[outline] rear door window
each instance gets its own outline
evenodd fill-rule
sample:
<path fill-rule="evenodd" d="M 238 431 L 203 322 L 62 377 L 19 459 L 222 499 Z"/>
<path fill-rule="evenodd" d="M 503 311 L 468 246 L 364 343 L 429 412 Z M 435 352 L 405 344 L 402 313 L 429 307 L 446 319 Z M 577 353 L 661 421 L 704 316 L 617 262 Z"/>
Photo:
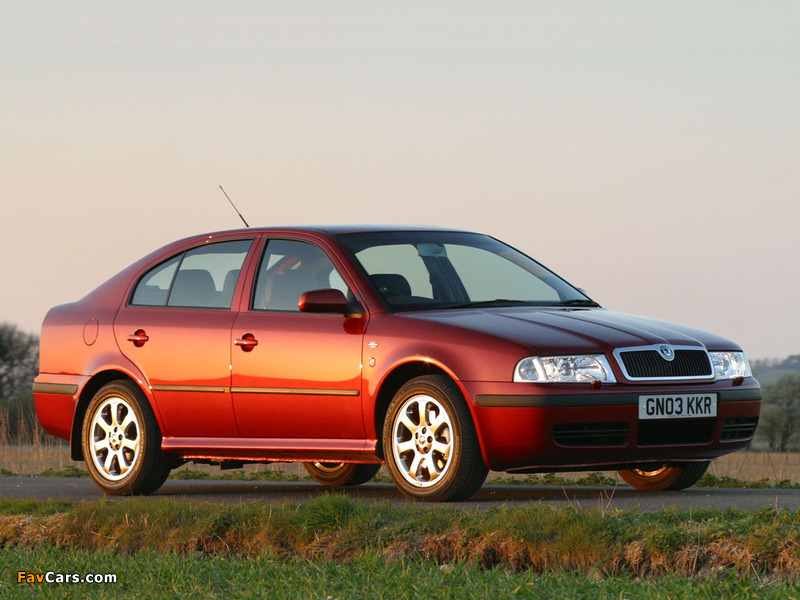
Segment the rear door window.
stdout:
<path fill-rule="evenodd" d="M 131 299 L 131 306 L 159 306 L 195 308 L 230 309 L 234 293 L 241 269 L 253 240 L 237 240 L 206 245 L 188 251 L 174 257 L 148 271 L 138 282 Z"/>

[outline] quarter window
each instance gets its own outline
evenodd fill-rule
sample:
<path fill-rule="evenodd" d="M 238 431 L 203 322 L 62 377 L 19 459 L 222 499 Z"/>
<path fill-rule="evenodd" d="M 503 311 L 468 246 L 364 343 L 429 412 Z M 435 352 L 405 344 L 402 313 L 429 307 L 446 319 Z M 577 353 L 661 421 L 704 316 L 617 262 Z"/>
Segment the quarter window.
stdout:
<path fill-rule="evenodd" d="M 178 255 L 152 269 L 141 278 L 135 289 L 132 297 L 131 304 L 137 306 L 165 306 L 169 294 L 169 290 L 182 255 Z"/>

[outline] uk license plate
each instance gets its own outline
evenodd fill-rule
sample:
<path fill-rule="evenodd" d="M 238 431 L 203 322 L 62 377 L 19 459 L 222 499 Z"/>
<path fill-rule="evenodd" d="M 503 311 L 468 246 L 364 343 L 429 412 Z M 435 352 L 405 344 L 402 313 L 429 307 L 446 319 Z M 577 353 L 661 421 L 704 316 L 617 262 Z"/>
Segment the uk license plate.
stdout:
<path fill-rule="evenodd" d="M 649 395 L 639 395 L 639 419 L 659 419 L 715 417 L 717 413 L 717 393 L 698 394 L 691 393 L 679 394 Z"/>

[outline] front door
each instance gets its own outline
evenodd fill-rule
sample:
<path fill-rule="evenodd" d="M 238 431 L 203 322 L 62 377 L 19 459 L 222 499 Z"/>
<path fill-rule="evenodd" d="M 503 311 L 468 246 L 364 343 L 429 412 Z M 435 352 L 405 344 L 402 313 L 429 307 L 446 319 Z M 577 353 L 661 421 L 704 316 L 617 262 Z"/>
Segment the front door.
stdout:
<path fill-rule="evenodd" d="M 235 416 L 242 437 L 282 439 L 281 445 L 288 447 L 286 440 L 325 440 L 364 439 L 361 405 L 361 350 L 365 318 L 348 318 L 338 314 L 311 314 L 298 311 L 298 298 L 304 291 L 337 288 L 348 294 L 347 286 L 330 259 L 321 248 L 313 244 L 296 240 L 273 239 L 267 242 L 255 280 L 249 310 L 238 314 L 233 327 L 232 356 L 232 391 Z"/>

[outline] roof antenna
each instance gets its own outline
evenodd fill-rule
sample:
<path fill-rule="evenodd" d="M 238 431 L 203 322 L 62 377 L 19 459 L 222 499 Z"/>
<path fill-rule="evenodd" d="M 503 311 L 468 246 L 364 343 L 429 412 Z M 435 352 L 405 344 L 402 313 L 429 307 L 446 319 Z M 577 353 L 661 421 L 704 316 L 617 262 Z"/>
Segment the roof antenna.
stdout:
<path fill-rule="evenodd" d="M 249 225 L 240 212 L 231 199 L 225 191 L 221 184 L 219 187 L 222 192 L 228 200 L 243 222 L 246 227 L 249 228 Z"/>

